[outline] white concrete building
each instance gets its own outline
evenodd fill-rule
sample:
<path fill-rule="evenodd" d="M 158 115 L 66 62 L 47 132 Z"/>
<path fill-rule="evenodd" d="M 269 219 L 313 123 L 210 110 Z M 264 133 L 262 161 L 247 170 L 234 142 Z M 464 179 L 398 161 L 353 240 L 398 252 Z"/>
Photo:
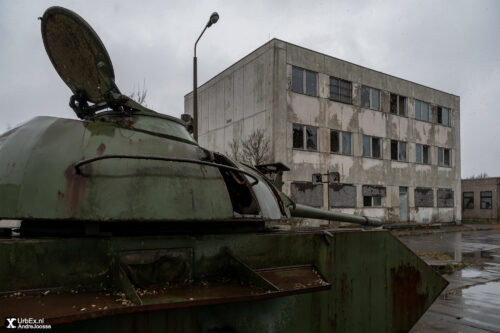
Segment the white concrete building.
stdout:
<path fill-rule="evenodd" d="M 374 217 L 381 217 L 386 223 L 404 221 L 423 223 L 461 221 L 460 124 L 460 97 L 360 66 L 279 40 L 273 39 L 208 81 L 199 88 L 199 142 L 202 147 L 230 154 L 229 144 L 236 138 L 244 139 L 258 128 L 264 129 L 272 144 L 271 162 L 282 162 L 292 170 L 285 174 L 283 191 L 299 202 L 315 206 Z M 337 170 L 340 174 L 340 184 L 313 184 L 311 180 L 314 173 L 326 173 Z M 192 94 L 185 95 L 185 112 L 192 115 Z"/>

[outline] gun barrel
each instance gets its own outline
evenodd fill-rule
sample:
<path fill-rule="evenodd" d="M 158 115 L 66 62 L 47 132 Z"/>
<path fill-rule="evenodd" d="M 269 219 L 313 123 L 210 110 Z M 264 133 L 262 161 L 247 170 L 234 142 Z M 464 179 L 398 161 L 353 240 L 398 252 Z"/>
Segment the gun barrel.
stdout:
<path fill-rule="evenodd" d="M 382 221 L 377 218 L 372 218 L 364 216 L 359 216 L 343 213 L 330 211 L 311 207 L 306 205 L 296 204 L 295 207 L 290 208 L 291 216 L 297 217 L 326 220 L 331 220 L 343 222 L 355 223 L 368 226 L 382 226 Z"/>

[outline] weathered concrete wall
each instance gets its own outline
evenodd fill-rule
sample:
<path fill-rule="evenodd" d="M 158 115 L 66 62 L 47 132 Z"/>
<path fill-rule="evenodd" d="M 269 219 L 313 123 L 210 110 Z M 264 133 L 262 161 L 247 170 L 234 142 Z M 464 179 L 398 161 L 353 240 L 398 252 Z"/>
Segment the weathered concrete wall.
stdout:
<path fill-rule="evenodd" d="M 275 142 L 273 134 L 274 100 L 274 72 L 275 50 L 272 44 L 268 43 L 258 49 L 204 84 L 198 88 L 199 142 L 202 147 L 231 155 L 231 150 L 229 144 L 235 139 L 245 139 L 256 129 L 264 129 L 270 141 Z M 192 115 L 192 93 L 185 96 L 184 112 Z"/>
<path fill-rule="evenodd" d="M 273 39 L 200 87 L 199 107 L 201 119 L 199 139 L 201 145 L 216 151 L 229 152 L 228 143 L 235 137 L 244 137 L 257 128 L 265 129 L 273 144 L 272 160 L 288 165 L 292 170 L 284 176 L 284 192 L 291 194 L 291 182 L 310 182 L 312 173 L 340 172 L 342 183 L 354 185 L 356 192 L 356 208 L 338 208 L 343 212 L 383 218 L 387 222 L 398 221 L 400 217 L 399 186 L 408 187 L 409 220 L 417 222 L 461 221 L 460 158 L 460 98 L 456 96 L 337 59 L 278 40 Z M 291 91 L 292 65 L 318 73 L 318 97 L 309 96 Z M 310 151 L 293 148 L 293 123 L 318 127 L 318 151 Z M 352 81 L 352 104 L 344 104 L 329 99 L 329 76 Z M 330 130 L 338 130 L 352 133 L 352 156 L 330 153 Z M 363 207 L 362 185 L 380 185 L 387 188 L 381 207 Z M 363 84 L 381 91 L 380 112 L 361 107 L 361 93 Z M 362 157 L 363 134 L 381 138 L 381 159 Z M 407 116 L 401 116 L 390 113 L 390 92 L 407 97 Z M 415 191 L 417 187 L 431 188 L 433 192 L 433 207 L 420 207 L 415 204 Z M 391 140 L 407 141 L 407 161 L 391 161 Z M 430 103 L 430 123 L 415 119 L 415 99 Z M 437 192 L 439 188 L 453 190 L 453 207 L 438 208 Z M 430 146 L 430 165 L 416 163 L 416 143 Z M 437 124 L 437 105 L 451 109 L 451 127 Z M 438 147 L 451 149 L 451 167 L 438 166 Z M 185 96 L 185 113 L 192 113 L 192 100 L 190 94 Z M 323 187 L 323 207 L 328 208 L 328 188 L 326 183 Z"/>
<path fill-rule="evenodd" d="M 381 217 L 386 221 L 398 221 L 400 217 L 399 206 L 399 186 L 408 186 L 409 220 L 417 222 L 461 221 L 460 178 L 460 139 L 459 124 L 460 102 L 459 97 L 359 66 L 290 44 L 286 44 L 287 70 L 287 84 L 291 86 L 292 65 L 318 72 L 318 96 L 314 97 L 293 92 L 289 89 L 283 92 L 286 96 L 288 121 L 287 146 L 287 162 L 292 169 L 285 179 L 289 184 L 292 180 L 310 181 L 312 173 L 325 173 L 329 171 L 339 171 L 342 183 L 353 184 L 357 189 L 357 201 L 355 213 L 364 215 Z M 318 127 L 318 151 L 307 151 L 293 148 L 292 135 L 293 123 Z M 352 81 L 353 90 L 352 105 L 329 100 L 329 76 Z M 353 156 L 330 153 L 330 133 L 330 129 L 352 132 Z M 363 196 L 361 192 L 363 185 L 381 185 L 386 187 L 386 194 L 383 198 L 382 207 L 363 207 Z M 381 107 L 379 112 L 361 107 L 361 88 L 364 85 L 381 90 Z M 363 134 L 381 138 L 382 155 L 380 159 L 362 157 Z M 390 114 L 390 92 L 407 97 L 407 116 Z M 407 142 L 407 161 L 391 161 L 390 139 Z M 415 205 L 415 190 L 419 186 L 433 189 L 432 207 L 419 207 Z M 415 120 L 415 99 L 421 100 L 430 104 L 430 122 Z M 416 143 L 430 146 L 430 165 L 416 164 Z M 452 109 L 451 126 L 437 124 L 437 105 Z M 438 166 L 438 147 L 452 149 L 451 167 Z M 452 203 L 448 200 L 445 207 L 438 207 L 438 189 L 447 189 L 453 192 Z M 327 190 L 325 184 L 324 207 L 328 206 Z"/>
<path fill-rule="evenodd" d="M 463 209 L 463 220 L 479 220 L 496 221 L 500 220 L 500 177 L 496 178 L 476 179 L 466 179 L 462 180 L 462 199 L 464 192 L 473 192 L 474 204 L 474 209 Z M 480 202 L 481 202 L 480 193 L 486 191 L 492 191 L 492 209 L 481 209 Z"/>

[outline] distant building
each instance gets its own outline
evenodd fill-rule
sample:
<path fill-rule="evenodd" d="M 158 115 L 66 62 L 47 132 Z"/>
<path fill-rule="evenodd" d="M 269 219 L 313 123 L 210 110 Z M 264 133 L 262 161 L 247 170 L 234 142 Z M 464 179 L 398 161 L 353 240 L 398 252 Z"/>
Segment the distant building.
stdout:
<path fill-rule="evenodd" d="M 500 177 L 494 178 L 472 179 L 462 179 L 462 212 L 463 220 L 470 221 L 500 221 Z"/>
<path fill-rule="evenodd" d="M 244 139 L 256 129 L 264 129 L 272 143 L 271 162 L 282 162 L 292 169 L 284 178 L 284 191 L 300 203 L 352 213 L 381 218 L 386 222 L 406 221 L 427 223 L 461 221 L 460 142 L 460 97 L 344 61 L 279 40 L 273 39 L 208 81 L 199 88 L 199 142 L 201 146 L 225 153 L 231 153 L 229 145 L 235 138 Z M 337 170 L 340 174 L 340 184 L 313 184 L 311 180 L 314 173 L 326 173 Z M 192 115 L 192 93 L 185 96 L 185 112 Z"/>

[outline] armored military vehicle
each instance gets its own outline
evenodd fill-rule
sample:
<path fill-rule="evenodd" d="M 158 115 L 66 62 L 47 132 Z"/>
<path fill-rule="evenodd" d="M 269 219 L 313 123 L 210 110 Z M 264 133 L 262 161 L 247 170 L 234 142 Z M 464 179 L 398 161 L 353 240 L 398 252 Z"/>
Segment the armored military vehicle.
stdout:
<path fill-rule="evenodd" d="M 278 163 L 256 166 L 246 165 L 199 146 L 189 133 L 189 117 L 185 121 L 149 110 L 121 93 L 114 81 L 114 72 L 108 53 L 94 30 L 78 15 L 62 7 L 50 7 L 41 18 L 42 41 L 56 71 L 71 90 L 70 106 L 80 120 L 39 116 L 0 136 L 0 219 L 21 220 L 20 228 L 8 231 L 0 241 L 0 317 L 6 318 L 3 328 L 51 327 L 54 331 L 108 332 L 392 332 L 409 330 L 446 286 L 446 281 L 387 231 L 369 228 L 381 224 L 380 220 L 328 211 L 297 204 L 275 187 L 270 174 L 280 174 L 286 167 Z M 289 226 L 292 217 L 345 221 L 364 225 L 364 229 L 275 229 L 275 225 Z"/>

